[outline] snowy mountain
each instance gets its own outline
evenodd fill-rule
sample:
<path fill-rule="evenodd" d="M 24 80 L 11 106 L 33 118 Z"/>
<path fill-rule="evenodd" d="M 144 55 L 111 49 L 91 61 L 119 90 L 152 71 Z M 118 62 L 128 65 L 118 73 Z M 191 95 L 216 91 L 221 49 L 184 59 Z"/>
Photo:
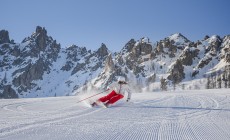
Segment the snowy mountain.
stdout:
<path fill-rule="evenodd" d="M 190 89 L 193 88 L 212 88 L 219 87 L 221 82 L 226 87 L 230 87 L 230 70 L 229 66 L 230 62 L 230 35 L 222 38 L 216 35 L 210 37 L 206 36 L 202 40 L 195 42 L 189 40 L 181 34 L 177 33 L 163 39 L 155 43 L 150 42 L 150 39 L 146 37 L 139 40 L 132 39 L 126 43 L 120 52 L 113 53 L 109 51 L 105 44 L 102 43 L 98 50 L 94 51 L 89 50 L 85 47 L 81 47 L 74 45 L 64 48 L 55 40 L 50 36 L 48 36 L 46 29 L 38 26 L 33 34 L 25 39 L 20 43 L 16 43 L 12 40 L 10 40 L 8 31 L 4 30 L 0 30 L 0 98 L 44 97 L 51 96 L 65 96 L 78 94 L 83 91 L 88 93 L 92 90 L 102 90 L 113 82 L 117 80 L 118 76 L 124 76 L 131 86 L 138 92 L 145 91 L 165 90 L 171 88 L 181 87 Z M 210 86 L 214 84 L 218 86 Z"/>

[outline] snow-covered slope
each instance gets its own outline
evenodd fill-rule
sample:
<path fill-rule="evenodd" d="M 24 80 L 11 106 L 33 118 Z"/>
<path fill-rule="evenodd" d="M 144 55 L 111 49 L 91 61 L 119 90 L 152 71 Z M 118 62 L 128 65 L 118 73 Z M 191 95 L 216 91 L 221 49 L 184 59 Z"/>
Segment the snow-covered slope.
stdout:
<path fill-rule="evenodd" d="M 138 140 L 142 139 L 149 140 L 183 140 L 187 139 L 194 140 L 230 140 L 230 89 L 216 89 L 214 90 L 190 90 L 177 92 L 137 93 L 133 94 L 131 102 L 127 103 L 123 100 L 114 105 L 110 108 L 90 108 L 86 102 L 76 103 L 80 100 L 90 95 L 75 96 L 67 97 L 35 98 L 19 99 L 2 99 L 0 103 L 0 139 L 9 140 L 15 139 L 20 140 L 39 140 L 43 139 L 58 140 L 68 139 L 91 140 L 99 139 L 108 140 Z"/>

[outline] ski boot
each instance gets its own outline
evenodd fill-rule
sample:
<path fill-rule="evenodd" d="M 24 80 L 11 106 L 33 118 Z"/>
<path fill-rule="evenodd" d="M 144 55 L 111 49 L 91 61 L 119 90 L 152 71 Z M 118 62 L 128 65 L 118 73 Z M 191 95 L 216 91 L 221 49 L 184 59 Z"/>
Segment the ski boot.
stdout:
<path fill-rule="evenodd" d="M 93 107 L 97 106 L 97 104 L 98 103 L 94 102 L 90 105 Z"/>
<path fill-rule="evenodd" d="M 106 108 L 110 107 L 111 104 L 110 103 L 106 103 L 104 104 Z"/>

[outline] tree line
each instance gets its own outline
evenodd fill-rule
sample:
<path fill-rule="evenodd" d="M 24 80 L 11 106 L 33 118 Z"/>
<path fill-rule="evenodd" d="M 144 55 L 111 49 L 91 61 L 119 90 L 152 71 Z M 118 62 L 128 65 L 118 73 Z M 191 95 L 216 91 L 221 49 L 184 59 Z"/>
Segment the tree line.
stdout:
<path fill-rule="evenodd" d="M 230 65 L 226 66 L 225 67 L 222 71 L 214 72 L 210 74 L 207 76 L 206 76 L 207 78 L 205 88 L 208 89 L 225 88 L 230 88 Z M 169 81 L 168 80 L 168 79 L 162 77 L 160 80 L 160 89 L 163 91 L 167 91 Z M 175 91 L 176 88 L 176 84 L 177 86 L 176 82 L 172 81 L 173 87 Z M 184 85 L 182 85 L 182 89 L 184 89 Z"/>
<path fill-rule="evenodd" d="M 226 65 L 223 72 L 217 72 L 213 73 L 207 77 L 206 89 L 224 88 L 230 88 L 230 65 L 227 66 Z"/>

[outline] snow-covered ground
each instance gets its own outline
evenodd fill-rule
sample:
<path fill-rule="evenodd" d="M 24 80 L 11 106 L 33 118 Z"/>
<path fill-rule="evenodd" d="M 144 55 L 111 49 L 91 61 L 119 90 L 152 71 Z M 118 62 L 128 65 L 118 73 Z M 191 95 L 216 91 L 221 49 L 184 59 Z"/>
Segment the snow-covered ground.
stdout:
<path fill-rule="evenodd" d="M 55 139 L 66 140 L 70 139 L 79 140 L 114 140 L 119 139 L 123 140 L 128 139 L 133 140 L 137 139 L 166 140 L 172 139 L 181 140 L 193 139 L 194 140 L 230 140 L 230 89 L 214 90 L 192 90 L 169 92 L 137 93 L 133 95 L 131 102 L 127 103 L 123 100 L 119 102 L 110 108 L 90 108 L 86 102 L 76 103 L 88 95 L 61 97 L 57 97 L 29 99 L 4 99 L 0 100 L 0 139 L 21 140 L 36 140 Z"/>

